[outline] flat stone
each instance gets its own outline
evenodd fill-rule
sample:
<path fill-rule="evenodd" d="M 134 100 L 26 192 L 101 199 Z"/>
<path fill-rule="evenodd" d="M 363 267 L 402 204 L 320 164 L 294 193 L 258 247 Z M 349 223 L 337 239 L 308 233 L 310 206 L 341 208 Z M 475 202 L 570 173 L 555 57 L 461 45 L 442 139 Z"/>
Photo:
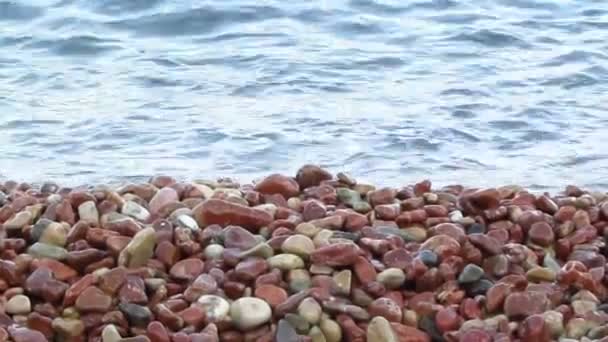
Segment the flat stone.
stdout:
<path fill-rule="evenodd" d="M 298 256 L 293 254 L 289 254 L 283 253 L 285 254 L 279 254 L 272 257 L 267 260 L 270 267 L 279 269 L 283 271 L 287 271 L 295 269 L 304 268 L 305 264 L 303 260 Z"/>
<path fill-rule="evenodd" d="M 29 297 L 22 295 L 15 295 L 9 299 L 4 308 L 7 313 L 14 315 L 23 315 L 28 314 L 31 310 L 31 303 Z"/>
<path fill-rule="evenodd" d="M 528 232 L 528 237 L 532 242 L 541 246 L 548 246 L 552 244 L 555 239 L 555 235 L 553 229 L 547 222 L 542 221 L 540 222 L 533 223 Z"/>
<path fill-rule="evenodd" d="M 38 242 L 29 247 L 27 251 L 29 255 L 38 258 L 47 258 L 57 260 L 64 260 L 67 258 L 68 254 L 67 250 L 64 248 L 49 244 Z"/>
<path fill-rule="evenodd" d="M 249 230 L 257 231 L 262 227 L 269 225 L 273 220 L 272 215 L 265 211 L 248 207 L 222 200 L 214 199 L 210 199 L 196 206 L 193 210 L 193 215 L 200 227 L 206 227 L 213 224 L 217 224 L 221 226 L 240 226 Z"/>
<path fill-rule="evenodd" d="M 564 334 L 564 321 L 563 314 L 557 311 L 547 311 L 542 313 L 545 323 L 553 337 L 555 338 Z"/>
<path fill-rule="evenodd" d="M 181 215 L 177 216 L 176 221 L 177 226 L 184 228 L 187 228 L 193 231 L 197 231 L 201 229 L 200 228 L 197 223 L 196 220 L 189 215 Z"/>
<path fill-rule="evenodd" d="M 389 322 L 386 318 L 379 316 L 375 316 L 370 322 L 368 326 L 367 331 L 366 337 L 368 342 L 398 342 L 399 340 L 397 336 L 394 332 Z"/>
<path fill-rule="evenodd" d="M 289 237 L 284 241 L 281 247 L 283 252 L 297 255 L 303 258 L 307 258 L 315 249 L 313 241 L 308 237 L 304 235 L 297 234 Z"/>
<path fill-rule="evenodd" d="M 53 303 L 59 301 L 63 297 L 65 292 L 68 288 L 68 285 L 53 278 L 51 270 L 44 267 L 40 267 L 30 274 L 25 283 L 25 289 L 27 293 L 44 299 L 45 301 Z"/>
<path fill-rule="evenodd" d="M 462 284 L 472 283 L 477 281 L 482 278 L 484 274 L 484 270 L 480 267 L 474 264 L 469 264 L 465 266 L 465 267 L 458 277 L 458 282 Z"/>
<path fill-rule="evenodd" d="M 30 329 L 21 327 L 12 326 L 7 329 L 11 337 L 14 342 L 47 342 L 46 337 L 42 333 L 35 330 Z"/>
<path fill-rule="evenodd" d="M 153 255 L 156 242 L 156 233 L 153 227 L 148 227 L 138 232 L 129 243 L 121 252 L 118 259 L 118 264 L 122 266 L 126 266 L 130 268 L 135 268 L 144 266 Z"/>
<path fill-rule="evenodd" d="M 352 270 L 343 270 L 333 275 L 333 280 L 337 294 L 342 295 L 349 296 L 351 291 L 352 275 Z"/>
<path fill-rule="evenodd" d="M 91 201 L 86 201 L 78 206 L 78 213 L 81 220 L 90 223 L 95 226 L 99 226 L 99 213 L 96 206 L 95 202 Z"/>
<path fill-rule="evenodd" d="M 396 289 L 400 287 L 405 283 L 406 277 L 405 273 L 401 269 L 397 268 L 388 268 L 378 274 L 376 280 L 387 287 L 389 289 Z"/>
<path fill-rule="evenodd" d="M 370 304 L 366 307 L 368 311 L 372 317 L 377 316 L 381 316 L 385 318 L 391 322 L 401 322 L 403 314 L 401 309 L 398 303 L 391 299 L 386 297 L 382 297 L 376 299 Z"/>
<path fill-rule="evenodd" d="M 429 250 L 423 250 L 418 254 L 418 258 L 427 266 L 430 267 L 435 267 L 438 265 L 439 259 L 437 255 L 433 252 Z"/>
<path fill-rule="evenodd" d="M 126 201 L 123 205 L 121 211 L 123 214 L 133 218 L 139 221 L 145 222 L 149 219 L 151 215 L 149 211 L 145 208 L 139 204 L 133 201 Z"/>
<path fill-rule="evenodd" d="M 125 315 L 130 324 L 134 326 L 145 327 L 149 324 L 152 316 L 150 309 L 144 306 L 139 305 L 131 303 L 120 303 L 119 306 L 120 311 Z"/>
<path fill-rule="evenodd" d="M 122 338 L 118 330 L 115 325 L 111 324 L 109 324 L 105 326 L 105 327 L 102 331 L 102 342 L 119 342 Z"/>
<path fill-rule="evenodd" d="M 112 303 L 112 298 L 96 287 L 90 286 L 83 291 L 78 297 L 75 304 L 76 308 L 77 309 L 82 312 L 99 312 L 104 313 L 108 311 L 111 307 Z"/>
<path fill-rule="evenodd" d="M 185 281 L 192 281 L 202 273 L 204 268 L 204 262 L 199 259 L 190 258 L 179 261 L 171 267 L 170 271 L 170 275 L 175 279 Z"/>
<path fill-rule="evenodd" d="M 526 276 L 529 281 L 534 282 L 540 282 L 544 281 L 547 282 L 551 282 L 555 280 L 556 278 L 556 273 L 552 270 L 548 268 L 542 267 L 534 267 L 526 272 Z"/>
<path fill-rule="evenodd" d="M 264 285 L 257 286 L 254 293 L 255 297 L 262 299 L 268 303 L 274 308 L 287 300 L 288 296 L 287 292 L 282 288 L 278 286 L 270 284 L 262 284 Z"/>
<path fill-rule="evenodd" d="M 248 330 L 256 327 L 270 320 L 272 313 L 270 306 L 267 303 L 260 299 L 252 297 L 242 297 L 233 302 L 230 308 L 230 315 L 235 326 L 242 330 Z"/>
<path fill-rule="evenodd" d="M 203 310 L 207 319 L 212 322 L 217 322 L 221 321 L 228 316 L 230 309 L 230 305 L 227 300 L 219 296 L 215 295 L 203 295 L 198 299 L 197 303 Z"/>
<path fill-rule="evenodd" d="M 300 341 L 297 333 L 294 327 L 285 319 L 282 319 L 277 323 L 276 341 L 287 342 L 296 342 Z"/>
<path fill-rule="evenodd" d="M 149 208 L 151 214 L 158 214 L 161 209 L 166 205 L 173 202 L 179 202 L 179 197 L 177 191 L 170 187 L 165 187 L 156 192 L 156 193 L 149 202 Z"/>
<path fill-rule="evenodd" d="M 298 182 L 293 178 L 278 174 L 273 174 L 268 176 L 255 186 L 255 190 L 263 194 L 281 194 L 285 198 L 295 197 L 299 195 L 300 189 Z"/>
<path fill-rule="evenodd" d="M 318 166 L 309 164 L 301 167 L 297 172 L 295 179 L 298 184 L 300 189 L 305 189 L 311 187 L 320 185 L 321 182 L 332 179 L 332 174 Z"/>
<path fill-rule="evenodd" d="M 311 259 L 312 263 L 334 267 L 347 266 L 352 265 L 356 260 L 359 253 L 359 247 L 352 243 L 337 243 L 317 248 L 311 255 Z"/>
<path fill-rule="evenodd" d="M 5 222 L 3 224 L 4 229 L 9 230 L 16 230 L 21 229 L 25 226 L 31 223 L 32 219 L 32 214 L 27 211 L 23 211 L 18 213 L 14 216 Z"/>
<path fill-rule="evenodd" d="M 546 294 L 541 292 L 516 292 L 508 295 L 504 304 L 504 312 L 509 318 L 518 317 L 525 317 L 542 313 L 547 310 L 550 304 Z"/>
<path fill-rule="evenodd" d="M 52 325 L 55 331 L 60 335 L 66 337 L 75 337 L 82 336 L 85 331 L 85 325 L 81 320 L 77 319 L 71 319 L 57 318 L 53 320 Z"/>
<path fill-rule="evenodd" d="M 298 315 L 308 322 L 310 324 L 314 325 L 319 323 L 323 312 L 320 304 L 313 298 L 309 297 L 310 298 L 306 298 L 299 304 L 297 309 Z"/>
<path fill-rule="evenodd" d="M 342 330 L 340 326 L 337 322 L 333 320 L 328 317 L 326 317 L 321 320 L 321 322 L 319 326 L 325 337 L 328 342 L 338 342 L 342 341 L 343 333 L 342 335 Z"/>

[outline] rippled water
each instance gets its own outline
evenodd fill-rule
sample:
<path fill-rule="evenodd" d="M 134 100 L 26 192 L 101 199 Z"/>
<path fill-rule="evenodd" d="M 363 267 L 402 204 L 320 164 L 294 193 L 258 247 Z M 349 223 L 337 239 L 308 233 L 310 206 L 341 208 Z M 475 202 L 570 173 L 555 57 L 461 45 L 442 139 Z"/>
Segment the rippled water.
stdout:
<path fill-rule="evenodd" d="M 146 179 L 149 175 L 163 173 L 185 178 L 230 176 L 247 181 L 275 171 L 293 173 L 302 163 L 313 162 L 381 184 L 399 185 L 429 178 L 437 184 L 495 185 L 517 183 L 539 189 L 558 190 L 570 182 L 597 189 L 608 189 L 608 115 L 606 99 L 608 88 L 608 2 L 604 0 L 535 1 L 531 0 L 363 0 L 285 1 L 235 0 L 209 1 L 165 0 L 0 0 L 0 176 L 32 182 L 51 180 L 74 185 L 90 182 L 121 182 Z"/>

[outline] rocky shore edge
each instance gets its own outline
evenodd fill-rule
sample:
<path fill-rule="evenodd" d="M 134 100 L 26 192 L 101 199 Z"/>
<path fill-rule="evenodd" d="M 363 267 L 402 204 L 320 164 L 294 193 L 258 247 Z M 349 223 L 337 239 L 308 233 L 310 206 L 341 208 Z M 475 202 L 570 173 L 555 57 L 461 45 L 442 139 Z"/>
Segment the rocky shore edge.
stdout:
<path fill-rule="evenodd" d="M 376 187 L 358 182 L 346 173 L 333 174 L 315 165 L 304 165 L 295 176 L 272 174 L 255 184 L 242 185 L 230 180 L 179 182 L 168 176 L 157 176 L 142 184 L 130 184 L 114 189 L 104 186 L 71 189 L 47 182 L 36 188 L 10 181 L 0 185 L 0 342 L 75 341 L 145 341 L 158 342 L 247 341 L 312 342 L 367 341 L 375 342 L 608 341 L 608 318 L 605 233 L 608 222 L 608 195 L 569 186 L 561 194 L 534 194 L 518 186 L 478 189 L 454 185 L 435 189 L 429 180 L 398 188 Z"/>

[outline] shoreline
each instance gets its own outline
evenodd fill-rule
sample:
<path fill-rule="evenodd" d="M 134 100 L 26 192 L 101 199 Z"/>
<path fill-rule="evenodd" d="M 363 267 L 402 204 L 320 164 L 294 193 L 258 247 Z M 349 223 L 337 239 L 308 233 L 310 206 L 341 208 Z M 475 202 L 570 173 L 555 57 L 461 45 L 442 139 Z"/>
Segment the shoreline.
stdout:
<path fill-rule="evenodd" d="M 602 303 L 608 299 L 605 232 L 608 225 L 608 194 L 600 192 L 587 192 L 570 184 L 561 194 L 533 193 L 515 185 L 493 188 L 435 187 L 429 180 L 397 188 L 362 183 L 345 173 L 334 174 L 317 166 L 305 165 L 293 175 L 270 174 L 255 184 L 239 184 L 229 180 L 182 182 L 168 176 L 154 176 L 147 182 L 111 187 L 100 185 L 74 189 L 47 182 L 36 188 L 14 183 L 0 183 L 0 341 L 9 336 L 15 341 L 44 341 L 56 336 L 69 341 L 168 341 L 379 341 L 542 341 L 608 340 L 608 316 Z"/>

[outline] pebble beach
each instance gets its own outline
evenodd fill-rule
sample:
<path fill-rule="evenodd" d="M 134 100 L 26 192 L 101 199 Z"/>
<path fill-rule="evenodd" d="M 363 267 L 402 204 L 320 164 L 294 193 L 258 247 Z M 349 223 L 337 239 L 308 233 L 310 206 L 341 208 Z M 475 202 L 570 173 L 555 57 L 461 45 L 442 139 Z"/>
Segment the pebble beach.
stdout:
<path fill-rule="evenodd" d="M 254 184 L 241 184 L 225 177 L 210 181 L 181 182 L 169 176 L 156 176 L 145 182 L 114 188 L 102 185 L 74 188 L 46 182 L 37 187 L 8 181 L 0 186 L 0 341 L 31 342 L 43 341 L 156 342 L 248 341 L 311 342 L 368 341 L 373 342 L 608 341 L 608 321 L 605 228 L 608 224 L 608 195 L 568 185 L 560 194 L 534 193 L 516 185 L 493 188 L 433 187 L 430 180 L 393 188 L 361 183 L 345 172 L 333 172 L 314 165 L 303 165 L 295 175 L 271 174 Z"/>

